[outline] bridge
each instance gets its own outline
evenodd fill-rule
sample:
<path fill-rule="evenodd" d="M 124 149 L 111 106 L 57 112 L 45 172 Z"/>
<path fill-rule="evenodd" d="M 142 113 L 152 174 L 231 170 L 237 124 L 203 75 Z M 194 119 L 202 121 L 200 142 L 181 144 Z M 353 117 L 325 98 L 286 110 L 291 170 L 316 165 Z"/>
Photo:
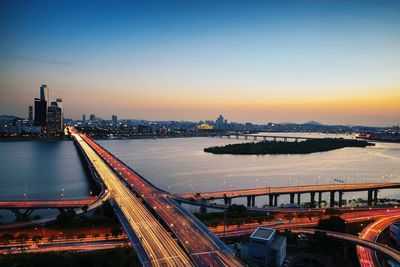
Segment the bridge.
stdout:
<path fill-rule="evenodd" d="M 386 216 L 376 221 L 371 223 L 366 227 L 362 230 L 359 236 L 362 239 L 371 241 L 377 243 L 378 238 L 383 231 L 390 226 L 390 224 L 394 222 L 399 219 L 400 219 L 400 215 L 393 215 L 389 216 Z M 359 260 L 361 267 L 366 267 L 381 266 L 378 259 L 376 252 L 371 250 L 372 249 L 365 248 L 361 246 L 357 246 L 357 252 Z"/>
<path fill-rule="evenodd" d="M 377 204 L 378 196 L 378 190 L 400 188 L 400 183 L 354 183 L 350 184 L 331 184 L 311 185 L 276 187 L 268 187 L 248 189 L 229 190 L 210 192 L 181 194 L 176 196 L 177 199 L 181 198 L 191 200 L 198 200 L 203 201 L 220 199 L 224 199 L 226 205 L 230 205 L 233 198 L 238 198 L 247 197 L 247 207 L 255 207 L 255 197 L 267 195 L 269 196 L 269 206 L 277 206 L 279 195 L 290 195 L 290 203 L 294 205 L 295 199 L 295 195 L 297 195 L 297 202 L 300 206 L 301 200 L 301 195 L 306 193 L 310 194 L 310 202 L 312 207 L 316 205 L 315 195 L 318 194 L 318 203 L 322 203 L 322 193 L 329 192 L 330 194 L 330 205 L 332 208 L 335 204 L 335 194 L 338 193 L 338 203 L 341 208 L 342 204 L 343 192 L 368 191 L 368 205 Z"/>
<path fill-rule="evenodd" d="M 97 200 L 97 197 L 89 197 L 85 199 L 79 199 L 57 200 L 27 200 L 5 201 L 0 201 L 0 209 L 14 209 L 12 208 L 21 209 L 35 209 L 58 208 L 82 208 L 91 204 Z"/>
<path fill-rule="evenodd" d="M 74 128 L 70 128 L 71 133 L 108 189 L 111 193 L 110 202 L 126 232 L 142 265 L 147 266 L 240 266 L 244 265 L 234 256 L 232 251 L 201 222 L 183 207 L 177 203 L 169 193 L 157 188 L 87 136 L 78 132 Z"/>
<path fill-rule="evenodd" d="M 310 137 L 304 136 L 287 136 L 268 134 L 241 134 L 235 133 L 233 134 L 227 134 L 217 135 L 221 138 L 225 137 L 226 138 L 230 139 L 232 138 L 248 140 L 248 139 L 259 140 L 269 140 L 276 141 L 281 140 L 285 142 L 291 140 L 297 142 L 300 140 L 322 139 L 328 137 L 314 137 L 308 136 Z M 336 137 L 331 137 L 334 138 L 338 138 Z"/>
<path fill-rule="evenodd" d="M 291 231 L 295 232 L 299 232 L 313 234 L 318 233 L 316 232 L 325 233 L 329 237 L 333 238 L 349 243 L 364 247 L 375 251 L 380 253 L 384 255 L 389 259 L 393 260 L 397 263 L 400 263 L 400 252 L 392 248 L 382 244 L 367 240 L 362 239 L 356 236 L 351 235 L 342 233 L 313 229 L 300 229 Z M 372 266 L 371 264 L 366 266 Z"/>

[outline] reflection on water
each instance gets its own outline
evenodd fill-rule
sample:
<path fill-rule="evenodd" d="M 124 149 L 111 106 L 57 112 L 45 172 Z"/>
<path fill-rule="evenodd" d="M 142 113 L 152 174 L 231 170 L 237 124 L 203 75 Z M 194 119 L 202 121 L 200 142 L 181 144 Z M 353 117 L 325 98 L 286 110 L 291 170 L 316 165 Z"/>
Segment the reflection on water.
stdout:
<path fill-rule="evenodd" d="M 83 198 L 87 196 L 89 192 L 88 180 L 85 173 L 83 164 L 80 159 L 76 148 L 73 142 L 61 141 L 54 141 L 48 142 L 35 141 L 31 142 L 0 142 L 0 199 L 8 200 L 15 199 L 23 200 L 25 191 L 28 199 L 61 199 L 61 190 L 64 189 L 64 198 Z"/>

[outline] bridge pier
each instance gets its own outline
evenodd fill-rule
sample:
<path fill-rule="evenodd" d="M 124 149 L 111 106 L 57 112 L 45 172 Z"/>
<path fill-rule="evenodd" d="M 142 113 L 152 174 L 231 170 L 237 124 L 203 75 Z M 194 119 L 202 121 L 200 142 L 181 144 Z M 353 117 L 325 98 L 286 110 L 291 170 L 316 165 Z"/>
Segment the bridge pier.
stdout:
<path fill-rule="evenodd" d="M 251 196 L 247 196 L 247 207 L 250 207 L 251 205 Z"/>
<path fill-rule="evenodd" d="M 34 209 L 27 209 L 23 212 L 19 211 L 21 210 L 17 208 L 13 208 L 11 209 L 10 209 L 16 217 L 16 221 L 24 221 L 28 220 L 30 215 L 32 214 L 33 210 Z"/>
<path fill-rule="evenodd" d="M 247 134 L 246 136 L 245 134 L 245 140 L 249 139 L 248 138 Z"/>
<path fill-rule="evenodd" d="M 314 208 L 315 206 L 315 192 L 310 192 L 310 202 L 311 208 Z"/>
<path fill-rule="evenodd" d="M 343 191 L 339 191 L 339 207 L 342 207 L 343 197 Z"/>
<path fill-rule="evenodd" d="M 265 142 L 267 138 L 266 137 L 265 135 L 263 138 L 263 139 Z"/>
<path fill-rule="evenodd" d="M 318 207 L 321 207 L 322 201 L 322 192 L 318 192 Z"/>
<path fill-rule="evenodd" d="M 225 206 L 231 206 L 232 204 L 232 198 L 226 197 L 225 196 L 224 201 Z"/>
<path fill-rule="evenodd" d="M 335 191 L 330 191 L 330 207 L 334 207 L 335 203 Z"/>
<path fill-rule="evenodd" d="M 255 207 L 255 196 L 253 196 L 252 199 L 251 203 L 252 207 Z"/>
<path fill-rule="evenodd" d="M 297 195 L 297 204 L 300 205 L 301 205 L 301 195 L 300 191 Z"/>
<path fill-rule="evenodd" d="M 278 206 L 278 196 L 280 195 L 276 194 L 274 196 L 274 205 L 275 207 Z"/>
<path fill-rule="evenodd" d="M 287 137 L 284 137 L 284 142 L 287 142 Z"/>
<path fill-rule="evenodd" d="M 373 205 L 376 206 L 378 205 L 378 191 L 376 188 L 373 192 Z"/>
<path fill-rule="evenodd" d="M 290 195 L 290 204 L 294 204 L 294 201 L 295 195 L 296 194 L 292 193 Z"/>
<path fill-rule="evenodd" d="M 273 198 L 274 198 L 272 194 L 270 194 L 269 197 L 269 206 L 271 206 L 272 208 L 273 204 Z"/>
<path fill-rule="evenodd" d="M 254 140 L 257 140 L 257 136 L 254 136 Z"/>
<path fill-rule="evenodd" d="M 294 141 L 295 142 L 297 143 L 298 142 L 298 138 L 295 138 Z"/>
<path fill-rule="evenodd" d="M 373 190 L 368 190 L 368 201 L 367 199 L 368 206 L 372 206 L 372 200 Z"/>
<path fill-rule="evenodd" d="M 239 139 L 239 135 L 236 135 L 236 139 Z"/>
<path fill-rule="evenodd" d="M 274 138 L 273 136 L 273 140 L 275 143 L 277 138 L 275 136 Z"/>
<path fill-rule="evenodd" d="M 200 214 L 206 214 L 207 212 L 207 208 L 202 206 L 200 208 Z"/>

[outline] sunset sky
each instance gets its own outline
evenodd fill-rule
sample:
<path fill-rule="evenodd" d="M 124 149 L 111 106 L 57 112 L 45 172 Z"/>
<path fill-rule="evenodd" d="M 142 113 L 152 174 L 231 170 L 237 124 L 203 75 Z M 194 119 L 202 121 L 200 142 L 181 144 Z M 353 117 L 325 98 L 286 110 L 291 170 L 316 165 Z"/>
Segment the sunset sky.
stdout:
<path fill-rule="evenodd" d="M 0 5 L 0 114 L 10 114 L 25 117 L 34 97 L 38 97 L 40 84 L 47 84 L 50 89 L 50 98 L 63 97 L 65 117 L 76 118 L 93 113 L 100 117 L 110 118 L 113 113 L 122 118 L 157 120 L 197 120 L 214 119 L 221 113 L 230 121 L 263 123 L 270 122 L 305 122 L 313 120 L 329 124 L 355 124 L 389 126 L 400 123 L 400 1 L 90 1 L 31 1 L 1 0 Z"/>

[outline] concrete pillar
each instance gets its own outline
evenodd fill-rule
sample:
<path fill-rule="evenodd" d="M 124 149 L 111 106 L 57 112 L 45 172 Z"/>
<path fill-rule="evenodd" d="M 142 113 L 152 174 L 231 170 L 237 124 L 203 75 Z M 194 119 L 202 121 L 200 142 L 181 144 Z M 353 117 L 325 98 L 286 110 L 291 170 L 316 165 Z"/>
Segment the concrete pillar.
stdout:
<path fill-rule="evenodd" d="M 290 195 L 290 204 L 294 204 L 294 199 L 295 195 L 296 194 L 292 193 Z"/>
<path fill-rule="evenodd" d="M 274 205 L 275 207 L 278 206 L 278 196 L 280 195 L 276 194 L 274 196 Z"/>
<path fill-rule="evenodd" d="M 247 134 L 246 136 L 245 134 L 245 140 L 249 139 L 248 138 Z"/>
<path fill-rule="evenodd" d="M 342 207 L 343 195 L 343 191 L 339 191 L 339 207 Z"/>
<path fill-rule="evenodd" d="M 255 196 L 253 196 L 251 200 L 251 206 L 254 207 L 255 207 Z"/>
<path fill-rule="evenodd" d="M 318 194 L 319 198 L 318 196 L 319 200 L 318 201 L 319 207 L 321 207 L 322 199 L 322 192 L 318 192 Z"/>
<path fill-rule="evenodd" d="M 294 142 L 298 142 L 298 138 L 296 138 L 295 137 Z"/>
<path fill-rule="evenodd" d="M 266 140 L 266 136 L 264 136 L 263 138 L 264 142 Z"/>
<path fill-rule="evenodd" d="M 301 193 L 298 193 L 297 196 L 297 204 L 300 205 L 301 203 Z"/>
<path fill-rule="evenodd" d="M 284 137 L 284 142 L 287 142 L 287 137 Z"/>
<path fill-rule="evenodd" d="M 273 137 L 273 141 L 276 142 L 276 137 Z"/>
<path fill-rule="evenodd" d="M 200 213 L 202 214 L 206 214 L 207 212 L 207 208 L 202 206 L 200 208 Z"/>
<path fill-rule="evenodd" d="M 373 192 L 373 202 L 374 206 L 377 206 L 378 202 L 378 191 L 376 188 Z"/>
<path fill-rule="evenodd" d="M 239 139 L 239 135 L 236 135 L 236 139 Z"/>
<path fill-rule="evenodd" d="M 273 195 L 270 194 L 269 197 L 269 206 L 273 206 Z"/>
<path fill-rule="evenodd" d="M 257 136 L 254 136 L 254 140 L 257 140 Z"/>
<path fill-rule="evenodd" d="M 330 207 L 334 207 L 335 201 L 335 191 L 330 191 Z"/>
<path fill-rule="evenodd" d="M 315 206 L 315 192 L 310 192 L 310 203 L 312 208 L 316 207 Z"/>
<path fill-rule="evenodd" d="M 251 196 L 247 196 L 247 207 L 250 207 L 251 205 Z"/>
<path fill-rule="evenodd" d="M 368 201 L 368 206 L 371 206 L 372 204 L 372 195 L 373 191 L 372 190 L 368 190 L 368 199 L 367 203 Z"/>

